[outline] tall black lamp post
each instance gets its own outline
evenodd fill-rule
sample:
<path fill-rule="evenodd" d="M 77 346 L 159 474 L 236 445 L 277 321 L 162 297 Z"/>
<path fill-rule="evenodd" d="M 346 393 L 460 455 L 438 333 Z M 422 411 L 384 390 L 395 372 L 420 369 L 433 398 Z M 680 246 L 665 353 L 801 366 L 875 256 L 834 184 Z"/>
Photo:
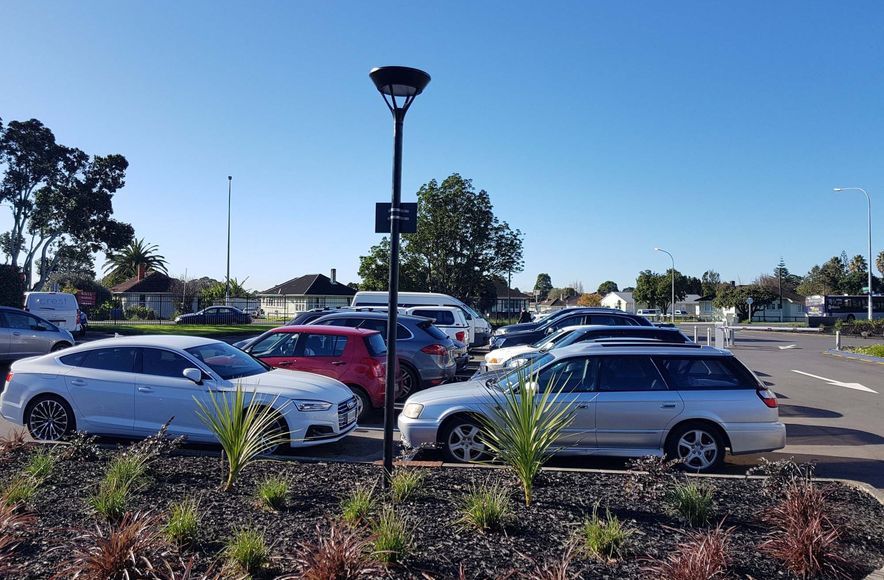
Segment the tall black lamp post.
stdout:
<path fill-rule="evenodd" d="M 225 286 L 225 305 L 229 307 L 230 301 L 230 245 L 231 223 L 231 205 L 232 183 L 232 176 L 228 176 L 228 212 L 227 235 L 227 264 Z"/>
<path fill-rule="evenodd" d="M 426 72 L 413 68 L 397 66 L 373 68 L 370 72 L 370 77 L 393 115 L 394 123 L 394 148 L 392 182 L 392 198 L 390 216 L 391 247 L 390 254 L 388 315 L 387 336 L 387 371 L 385 387 L 384 424 L 384 455 L 385 485 L 389 485 L 389 481 L 393 470 L 393 436 L 396 351 L 400 234 L 400 212 L 403 127 L 405 115 L 416 96 L 421 94 L 430 81 L 430 77 Z"/>

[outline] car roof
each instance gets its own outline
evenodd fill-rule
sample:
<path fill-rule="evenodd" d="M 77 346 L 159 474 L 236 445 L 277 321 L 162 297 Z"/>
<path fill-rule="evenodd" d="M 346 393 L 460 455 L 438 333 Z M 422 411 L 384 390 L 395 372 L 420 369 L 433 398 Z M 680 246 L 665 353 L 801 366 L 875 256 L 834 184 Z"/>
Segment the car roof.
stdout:
<path fill-rule="evenodd" d="M 616 355 L 636 354 L 647 355 L 694 356 L 706 356 L 729 357 L 734 355 L 729 351 L 708 346 L 704 346 L 693 343 L 650 343 L 639 341 L 631 343 L 627 337 L 623 339 L 598 342 L 584 342 L 549 351 L 555 358 L 563 358 L 571 356 L 593 354 Z"/>
<path fill-rule="evenodd" d="M 354 317 L 370 319 L 378 319 L 385 320 L 389 317 L 387 312 L 362 311 L 353 311 L 351 312 L 332 312 L 317 319 L 317 320 L 326 319 L 351 318 Z M 432 321 L 432 319 L 418 316 L 398 314 L 397 320 L 401 322 L 408 322 L 417 323 L 425 321 Z"/>
<path fill-rule="evenodd" d="M 380 334 L 378 331 L 369 329 L 357 328 L 343 326 L 323 325 L 289 325 L 270 329 L 268 332 L 275 333 L 288 333 L 307 332 L 321 334 L 355 336 L 365 336 L 373 334 Z"/>
<path fill-rule="evenodd" d="M 639 326 L 609 325 L 583 325 L 574 327 L 564 327 L 567 328 L 573 328 L 579 331 L 605 331 L 618 330 L 627 332 L 650 333 L 681 333 L 680 329 L 676 327 Z M 623 338 L 628 341 L 628 336 Z"/>
<path fill-rule="evenodd" d="M 206 344 L 221 343 L 211 338 L 183 335 L 141 335 L 139 336 L 119 336 L 92 341 L 75 346 L 64 350 L 64 354 L 97 348 L 128 347 L 163 347 L 175 349 L 185 349 Z"/>

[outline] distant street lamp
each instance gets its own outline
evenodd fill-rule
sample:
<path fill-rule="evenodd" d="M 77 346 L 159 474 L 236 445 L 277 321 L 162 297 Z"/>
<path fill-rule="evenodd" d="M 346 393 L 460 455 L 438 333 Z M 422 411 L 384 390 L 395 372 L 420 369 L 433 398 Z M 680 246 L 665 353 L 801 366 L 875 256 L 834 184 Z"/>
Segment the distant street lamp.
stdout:
<path fill-rule="evenodd" d="M 869 257 L 867 266 L 868 274 L 868 319 L 873 320 L 873 305 L 872 272 L 872 238 L 871 205 L 870 195 L 863 188 L 857 187 L 848 187 L 844 188 L 838 187 L 833 189 L 835 192 L 850 191 L 860 191 L 866 196 L 868 205 L 868 253 Z"/>
<path fill-rule="evenodd" d="M 430 76 L 426 72 L 413 68 L 396 66 L 374 68 L 370 72 L 370 77 L 393 115 L 394 123 L 394 145 L 392 187 L 392 198 L 390 216 L 391 247 L 390 254 L 387 338 L 387 369 L 385 387 L 384 420 L 384 453 L 383 462 L 385 474 L 384 483 L 389 486 L 393 470 L 393 435 L 397 329 L 400 233 L 400 212 L 403 127 L 405 115 L 415 97 L 421 94 L 430 81 Z M 397 101 L 397 97 L 402 98 L 401 102 Z"/>
<path fill-rule="evenodd" d="M 671 274 L 671 321 L 674 325 L 675 321 L 675 271 L 674 258 L 672 254 L 666 250 L 655 246 L 654 250 L 665 253 L 670 257 L 672 263 Z"/>
<path fill-rule="evenodd" d="M 229 306 L 230 298 L 230 248 L 231 226 L 231 204 L 232 182 L 232 176 L 228 176 L 228 213 L 227 236 L 227 263 L 225 289 L 225 305 Z"/>

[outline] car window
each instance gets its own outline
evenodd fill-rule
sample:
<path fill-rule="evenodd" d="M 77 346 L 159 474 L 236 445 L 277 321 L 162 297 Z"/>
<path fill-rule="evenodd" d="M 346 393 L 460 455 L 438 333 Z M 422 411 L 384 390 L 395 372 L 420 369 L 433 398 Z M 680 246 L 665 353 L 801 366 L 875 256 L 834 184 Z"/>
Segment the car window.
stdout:
<path fill-rule="evenodd" d="M 267 365 L 238 349 L 225 343 L 214 342 L 186 349 L 188 353 L 207 365 L 223 379 L 227 380 L 255 375 L 266 372 L 271 369 Z"/>
<path fill-rule="evenodd" d="M 359 323 L 358 327 L 379 332 L 386 341 L 387 334 L 387 319 L 364 319 Z M 412 334 L 401 324 L 397 324 L 397 340 L 410 339 Z M 427 324 L 431 324 L 428 321 Z"/>
<path fill-rule="evenodd" d="M 596 380 L 596 365 L 592 358 L 584 357 L 576 357 L 563 360 L 551 365 L 539 373 L 537 381 L 541 392 L 551 389 L 555 392 L 588 392 L 592 390 Z"/>
<path fill-rule="evenodd" d="M 142 351 L 142 374 L 178 378 L 184 378 L 183 371 L 188 368 L 196 368 L 195 364 L 185 358 L 177 354 L 166 350 L 150 348 L 144 348 Z"/>
<path fill-rule="evenodd" d="M 102 348 L 83 352 L 84 356 L 76 366 L 83 368 L 131 373 L 134 372 L 134 367 L 135 355 L 138 349 L 129 347 L 120 347 L 116 348 Z"/>
<path fill-rule="evenodd" d="M 618 392 L 627 391 L 641 391 L 666 390 L 666 385 L 650 357 L 644 356 L 604 356 L 599 360 L 598 390 Z"/>
<path fill-rule="evenodd" d="M 433 319 L 435 324 L 444 325 L 455 325 L 455 320 L 453 312 L 445 310 L 433 310 L 423 309 L 413 311 L 413 315 L 425 317 Z"/>
<path fill-rule="evenodd" d="M 349 318 L 335 318 L 320 322 L 323 325 L 340 326 L 347 327 L 358 327 L 361 321 L 359 319 Z"/>
<path fill-rule="evenodd" d="M 420 322 L 417 326 L 431 336 L 433 339 L 442 341 L 448 339 L 448 337 L 443 331 L 438 328 L 432 323 L 428 321 Z"/>
<path fill-rule="evenodd" d="M 53 330 L 54 328 L 47 323 L 31 315 L 24 313 L 5 311 L 7 312 L 3 312 L 4 326 L 8 328 L 22 330 Z"/>
<path fill-rule="evenodd" d="M 595 314 L 586 317 L 588 320 L 587 324 L 613 326 L 618 325 L 622 325 L 623 318 L 609 315 L 604 315 Z"/>
<path fill-rule="evenodd" d="M 257 357 L 290 357 L 294 355 L 296 341 L 298 334 L 286 332 L 275 332 L 269 334 L 255 343 L 250 350 L 251 355 Z"/>
<path fill-rule="evenodd" d="M 366 347 L 371 357 L 372 356 L 379 356 L 387 353 L 386 344 L 381 334 L 372 334 L 364 338 Z"/>
<path fill-rule="evenodd" d="M 757 388 L 757 384 L 751 374 L 731 357 L 657 357 L 658 362 L 667 374 L 667 378 L 673 389 L 683 390 L 753 389 Z"/>
<path fill-rule="evenodd" d="M 555 321 L 551 326 L 552 329 L 558 330 L 567 326 L 573 326 L 585 324 L 584 320 L 589 317 L 578 315 L 572 315 L 563 317 Z"/>
<path fill-rule="evenodd" d="M 347 337 L 343 336 L 319 334 L 302 334 L 299 340 L 296 356 L 313 357 L 338 357 L 342 356 L 347 343 Z"/>

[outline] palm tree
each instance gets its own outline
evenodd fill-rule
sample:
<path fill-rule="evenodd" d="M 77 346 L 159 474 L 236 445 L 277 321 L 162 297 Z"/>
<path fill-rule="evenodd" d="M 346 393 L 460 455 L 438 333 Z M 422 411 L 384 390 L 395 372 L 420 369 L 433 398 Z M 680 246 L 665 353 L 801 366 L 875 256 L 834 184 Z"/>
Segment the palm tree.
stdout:
<path fill-rule="evenodd" d="M 852 273 L 857 272 L 866 273 L 867 269 L 867 263 L 865 258 L 861 255 L 855 255 L 850 261 L 847 265 L 848 267 L 848 271 Z"/>
<path fill-rule="evenodd" d="M 114 279 L 123 280 L 137 276 L 139 266 L 144 266 L 145 271 L 151 270 L 167 274 L 166 259 L 156 253 L 159 246 L 145 243 L 143 238 L 131 241 L 128 245 L 120 251 L 108 255 L 108 260 L 104 267 L 104 272 Z"/>
<path fill-rule="evenodd" d="M 882 250 L 878 255 L 876 259 L 876 266 L 879 272 L 881 272 L 882 276 L 884 276 L 884 250 Z"/>

